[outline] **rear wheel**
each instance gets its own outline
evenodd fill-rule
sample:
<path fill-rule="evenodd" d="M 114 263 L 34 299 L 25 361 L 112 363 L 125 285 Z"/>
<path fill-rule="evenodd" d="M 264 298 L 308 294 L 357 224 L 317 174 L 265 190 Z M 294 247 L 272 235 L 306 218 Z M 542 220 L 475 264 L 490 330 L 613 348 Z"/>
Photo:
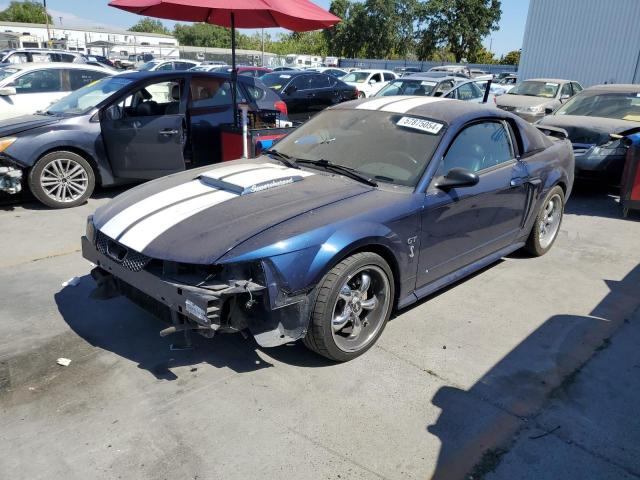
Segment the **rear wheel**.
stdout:
<path fill-rule="evenodd" d="M 533 227 L 526 244 L 525 248 L 532 256 L 542 256 L 550 250 L 556 240 L 562 221 L 564 210 L 564 192 L 561 187 L 555 186 L 547 195 L 537 216 Z"/>
<path fill-rule="evenodd" d="M 83 204 L 92 193 L 95 187 L 95 174 L 90 164 L 82 157 L 74 153 L 66 151 L 56 151 L 43 156 L 30 171 L 28 178 L 29 187 L 36 198 L 45 205 L 54 208 L 68 208 Z"/>
<path fill-rule="evenodd" d="M 366 94 L 364 92 L 360 91 L 358 93 L 358 97 L 359 99 L 363 99 L 366 98 Z"/>
<path fill-rule="evenodd" d="M 317 353 L 332 360 L 341 362 L 350 360 L 366 352 L 380 336 L 389 318 L 393 306 L 394 292 L 393 275 L 387 263 L 379 255 L 369 252 L 362 252 L 345 259 L 330 271 L 319 284 L 314 308 L 311 317 L 310 327 L 304 340 L 306 346 Z"/>

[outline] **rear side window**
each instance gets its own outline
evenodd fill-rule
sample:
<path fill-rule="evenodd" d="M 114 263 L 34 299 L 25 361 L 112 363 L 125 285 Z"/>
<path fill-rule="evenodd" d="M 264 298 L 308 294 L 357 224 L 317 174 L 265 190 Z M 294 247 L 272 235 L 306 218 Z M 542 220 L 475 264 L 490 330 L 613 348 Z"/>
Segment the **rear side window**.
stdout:
<path fill-rule="evenodd" d="M 60 59 L 59 61 L 72 63 L 74 62 L 76 58 L 74 55 L 61 53 L 57 55 L 59 55 Z"/>
<path fill-rule="evenodd" d="M 11 86 L 15 87 L 18 94 L 53 92 L 62 90 L 61 79 L 61 70 L 42 70 L 30 72 L 23 75 L 12 82 Z"/>
<path fill-rule="evenodd" d="M 174 62 L 175 68 L 175 70 L 183 71 L 191 68 L 195 65 L 185 62 Z"/>
<path fill-rule="evenodd" d="M 504 125 L 499 122 L 492 121 L 474 124 L 466 128 L 455 138 L 443 160 L 439 170 L 439 175 L 444 175 L 453 168 L 460 167 L 475 172 L 494 167 L 513 160 L 514 154 L 509 134 Z"/>
<path fill-rule="evenodd" d="M 567 83 L 563 85 L 561 92 L 561 96 L 572 96 L 571 84 L 569 83 Z"/>
<path fill-rule="evenodd" d="M 252 100 L 257 101 L 261 100 L 265 97 L 266 93 L 265 91 L 260 88 L 253 85 L 244 85 L 244 86 L 247 91 L 249 96 Z"/>
<path fill-rule="evenodd" d="M 386 81 L 390 81 L 396 78 L 393 74 L 384 72 L 386 73 L 383 73 L 384 79 Z"/>
<path fill-rule="evenodd" d="M 310 87 L 308 88 L 315 89 L 328 88 L 329 86 L 329 80 L 327 76 L 323 75 L 313 75 L 311 76 Z"/>
<path fill-rule="evenodd" d="M 94 71 L 88 70 L 73 70 L 68 70 L 70 86 L 71 90 L 76 90 L 82 87 L 100 79 L 108 75 L 103 72 Z"/>
<path fill-rule="evenodd" d="M 222 79 L 212 78 L 198 78 L 194 77 L 191 81 L 191 104 L 193 108 L 214 107 L 218 107 L 231 105 L 231 87 L 228 81 Z"/>
<path fill-rule="evenodd" d="M 582 86 L 575 82 L 572 83 L 574 95 L 578 93 L 583 90 Z"/>

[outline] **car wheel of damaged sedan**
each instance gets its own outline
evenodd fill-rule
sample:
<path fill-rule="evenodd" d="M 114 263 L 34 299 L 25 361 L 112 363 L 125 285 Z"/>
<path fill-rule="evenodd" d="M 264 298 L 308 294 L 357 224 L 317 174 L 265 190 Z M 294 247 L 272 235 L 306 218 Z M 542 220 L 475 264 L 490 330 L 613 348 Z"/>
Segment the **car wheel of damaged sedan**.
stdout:
<path fill-rule="evenodd" d="M 304 341 L 305 345 L 312 350 L 332 360 L 339 361 L 347 361 L 360 355 L 369 349 L 381 334 L 392 310 L 394 294 L 393 275 L 387 263 L 377 254 L 365 252 L 348 257 L 331 270 L 324 278 L 317 288 L 317 296 L 308 331 Z"/>
<path fill-rule="evenodd" d="M 548 194 L 543 202 L 525 247 L 528 252 L 535 256 L 542 256 L 550 250 L 556 240 L 562 221 L 564 210 L 564 193 L 561 187 L 555 186 Z"/>
<path fill-rule="evenodd" d="M 84 158 L 74 153 L 65 151 L 59 151 L 47 154 L 41 158 L 30 172 L 28 179 L 30 189 L 36 198 L 44 204 L 53 208 L 70 208 L 84 203 L 94 190 L 95 184 L 95 175 L 92 167 Z"/>

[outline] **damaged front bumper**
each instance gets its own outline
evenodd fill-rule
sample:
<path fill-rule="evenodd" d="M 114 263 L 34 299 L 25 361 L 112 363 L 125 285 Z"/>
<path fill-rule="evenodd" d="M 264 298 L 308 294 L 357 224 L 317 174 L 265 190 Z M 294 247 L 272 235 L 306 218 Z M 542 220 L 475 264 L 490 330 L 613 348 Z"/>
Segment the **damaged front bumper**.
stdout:
<path fill-rule="evenodd" d="M 19 168 L 1 160 L 0 158 L 0 192 L 11 194 L 18 194 L 22 189 L 23 171 Z"/>
<path fill-rule="evenodd" d="M 174 326 L 162 331 L 171 333 L 183 330 L 191 330 L 211 339 L 216 333 L 234 333 L 249 330 L 261 347 L 274 347 L 304 338 L 308 326 L 310 297 L 306 293 L 292 296 L 278 290 L 274 275 L 269 266 L 261 263 L 247 267 L 223 267 L 204 282 L 185 282 L 177 280 L 175 275 L 166 275 L 147 267 L 140 268 L 139 253 L 119 250 L 120 245 L 109 239 L 114 245 L 113 252 L 98 241 L 94 244 L 85 235 L 82 239 L 82 256 L 97 266 L 91 273 L 98 286 L 94 296 L 105 299 L 123 295 L 158 318 Z M 271 300 L 269 292 L 278 292 Z"/>

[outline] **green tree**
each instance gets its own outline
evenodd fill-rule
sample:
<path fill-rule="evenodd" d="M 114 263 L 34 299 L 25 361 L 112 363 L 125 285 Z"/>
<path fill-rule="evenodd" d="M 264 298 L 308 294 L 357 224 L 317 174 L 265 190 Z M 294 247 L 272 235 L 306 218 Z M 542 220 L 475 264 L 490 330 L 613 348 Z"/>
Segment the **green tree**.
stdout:
<path fill-rule="evenodd" d="M 159 20 L 146 17 L 139 21 L 129 29 L 130 31 L 137 32 L 151 33 L 164 34 L 169 35 L 170 31 Z"/>
<path fill-rule="evenodd" d="M 174 29 L 174 35 L 181 45 L 189 46 L 208 47 L 231 48 L 231 34 L 230 29 L 214 25 L 203 23 L 196 23 L 191 25 L 183 25 L 177 24 Z M 237 38 L 245 36 L 237 32 Z"/>
<path fill-rule="evenodd" d="M 494 57 L 493 53 L 489 51 L 483 47 L 478 50 L 471 52 L 467 58 L 470 63 L 483 64 L 492 64 L 497 63 L 497 59 Z"/>
<path fill-rule="evenodd" d="M 513 50 L 515 51 L 511 51 L 504 55 L 500 61 L 500 64 L 507 65 L 519 65 L 520 62 L 521 52 L 520 50 Z"/>
<path fill-rule="evenodd" d="M 482 38 L 491 32 L 498 29 L 501 16 L 501 0 L 427 0 L 420 5 L 418 39 L 419 43 L 418 54 L 421 59 L 427 58 L 439 47 L 447 47 L 455 57 L 456 62 L 460 62 L 464 58 L 470 58 L 482 49 Z"/>
<path fill-rule="evenodd" d="M 20 22 L 27 23 L 45 24 L 48 18 L 49 23 L 52 23 L 52 19 L 50 15 L 46 14 L 43 6 L 41 3 L 33 1 L 11 1 L 8 7 L 4 10 L 0 12 L 0 21 Z"/>

